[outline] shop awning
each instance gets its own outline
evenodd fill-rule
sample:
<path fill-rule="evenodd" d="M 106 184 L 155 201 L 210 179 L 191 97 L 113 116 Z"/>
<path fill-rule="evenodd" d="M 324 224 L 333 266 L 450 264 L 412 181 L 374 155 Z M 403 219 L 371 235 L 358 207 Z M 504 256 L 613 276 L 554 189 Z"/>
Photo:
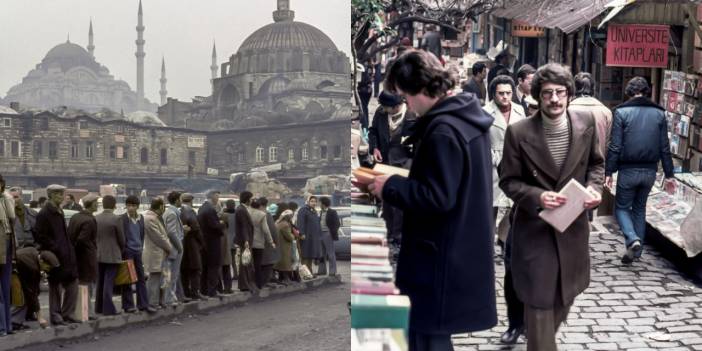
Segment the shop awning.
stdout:
<path fill-rule="evenodd" d="M 566 33 L 573 32 L 607 10 L 606 6 L 611 0 L 513 0 L 506 2 L 505 8 L 499 8 L 492 12 L 492 15 L 503 18 L 520 20 L 529 23 L 530 25 L 549 28 L 557 28 Z"/>

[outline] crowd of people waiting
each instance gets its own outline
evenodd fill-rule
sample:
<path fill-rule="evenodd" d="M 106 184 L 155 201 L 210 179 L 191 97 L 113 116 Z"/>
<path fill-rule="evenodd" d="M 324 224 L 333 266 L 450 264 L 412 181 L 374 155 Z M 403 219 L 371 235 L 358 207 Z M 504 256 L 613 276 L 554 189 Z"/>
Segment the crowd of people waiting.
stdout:
<path fill-rule="evenodd" d="M 0 177 L 0 337 L 29 327 L 25 322 L 36 321 L 42 326 L 67 324 L 96 319 L 98 314 L 105 315 L 145 312 L 154 314 L 158 309 L 198 300 L 204 300 L 234 293 L 234 280 L 238 281 L 238 290 L 254 293 L 265 287 L 273 288 L 321 275 L 337 275 L 333 241 L 338 240 L 340 221 L 328 198 L 320 197 L 321 209 L 317 209 L 317 198 L 312 195 L 301 209 L 295 202 L 270 204 L 265 197 L 255 198 L 249 190 L 240 193 L 238 207 L 234 200 L 219 201 L 220 192 L 212 190 L 206 194 L 207 200 L 196 210 L 193 205 L 193 194 L 172 191 L 165 198 L 152 198 L 147 210 L 140 214 L 140 199 L 132 194 L 125 199 L 126 213 L 115 215 L 116 197 L 109 195 L 102 197 L 102 211 L 98 214 L 99 196 L 92 194 L 84 196 L 79 205 L 73 196 L 64 194 L 66 188 L 60 185 L 47 186 L 47 201 L 38 211 L 23 204 L 21 187 L 12 187 L 5 193 L 5 180 Z M 40 285 L 45 276 L 49 282 L 49 320 L 42 318 L 39 300 Z M 131 283 L 116 285 L 117 272 L 128 262 L 137 277 Z M 122 311 L 118 310 L 113 301 L 114 292 L 121 293 Z M 78 211 L 66 223 L 64 208 Z M 89 304 L 88 316 L 80 317 L 81 304 Z M 315 262 L 319 268 L 315 274 L 311 273 Z"/>

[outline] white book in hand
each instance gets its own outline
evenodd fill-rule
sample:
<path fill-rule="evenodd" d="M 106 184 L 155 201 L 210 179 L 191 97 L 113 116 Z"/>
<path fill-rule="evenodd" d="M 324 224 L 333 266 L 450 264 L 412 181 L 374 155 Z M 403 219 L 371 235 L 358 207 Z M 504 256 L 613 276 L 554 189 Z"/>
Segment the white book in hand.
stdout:
<path fill-rule="evenodd" d="M 573 178 L 561 190 L 559 194 L 567 198 L 566 204 L 554 209 L 545 209 L 539 213 L 539 216 L 553 227 L 559 232 L 564 232 L 585 210 L 584 205 L 585 201 L 594 199 L 593 195 L 582 185 Z"/>

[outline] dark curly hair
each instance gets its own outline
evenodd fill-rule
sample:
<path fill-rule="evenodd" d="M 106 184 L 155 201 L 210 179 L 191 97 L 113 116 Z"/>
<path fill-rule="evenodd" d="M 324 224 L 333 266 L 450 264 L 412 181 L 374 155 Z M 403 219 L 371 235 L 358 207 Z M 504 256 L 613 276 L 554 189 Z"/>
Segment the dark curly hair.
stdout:
<path fill-rule="evenodd" d="M 580 72 L 574 76 L 574 80 L 576 92 L 575 93 L 576 96 L 580 96 L 585 95 L 590 96 L 594 96 L 595 84 L 595 80 L 590 73 L 586 72 Z"/>
<path fill-rule="evenodd" d="M 497 85 L 506 84 L 510 85 L 513 95 L 515 91 L 515 85 L 514 81 L 510 76 L 506 75 L 497 75 L 490 83 L 488 89 L 488 95 L 490 100 L 494 100 L 496 92 Z"/>
<path fill-rule="evenodd" d="M 439 61 L 433 54 L 420 50 L 409 50 L 392 63 L 388 70 L 388 74 L 384 84 L 385 88 L 391 91 L 396 91 L 399 89 L 411 95 L 418 95 L 424 91 L 426 95 L 433 98 L 443 96 L 457 84 L 457 78 L 454 72 L 444 69 Z"/>
<path fill-rule="evenodd" d="M 641 94 L 645 96 L 649 95 L 651 91 L 648 83 L 645 78 L 638 76 L 631 79 L 627 84 L 625 91 L 626 95 L 633 98 L 636 94 Z"/>
<path fill-rule="evenodd" d="M 573 76 L 568 68 L 562 64 L 554 63 L 550 63 L 540 67 L 536 72 L 533 78 L 531 88 L 531 96 L 540 101 L 542 86 L 547 83 L 551 83 L 566 86 L 569 97 L 574 95 L 575 89 Z"/>

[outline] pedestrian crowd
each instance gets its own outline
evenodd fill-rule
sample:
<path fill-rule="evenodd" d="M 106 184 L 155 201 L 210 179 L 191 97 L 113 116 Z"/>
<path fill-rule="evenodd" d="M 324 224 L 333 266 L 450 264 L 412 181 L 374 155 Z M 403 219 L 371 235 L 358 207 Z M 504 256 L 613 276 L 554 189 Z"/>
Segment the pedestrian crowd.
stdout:
<path fill-rule="evenodd" d="M 219 191 L 208 191 L 206 200 L 198 209 L 194 207 L 192 194 L 173 191 L 164 198 L 152 198 L 147 210 L 140 214 L 140 198 L 131 194 L 125 199 L 126 214 L 116 215 L 116 197 L 109 195 L 99 198 L 91 193 L 81 198 L 82 206 L 59 184 L 46 187 L 47 199 L 43 207 L 31 208 L 23 203 L 21 187 L 12 187 L 5 191 L 5 180 L 0 177 L 0 327 L 0 337 L 29 327 L 25 322 L 36 321 L 43 327 L 95 320 L 98 315 L 145 312 L 154 314 L 158 309 L 198 300 L 204 300 L 234 293 L 234 282 L 238 281 L 238 290 L 254 293 L 265 287 L 275 288 L 320 275 L 337 275 L 334 248 L 340 226 L 339 218 L 328 197 L 320 197 L 321 209 L 317 208 L 317 198 L 312 195 L 301 209 L 295 202 L 271 204 L 263 197 L 255 198 L 250 191 L 240 192 L 238 207 L 235 200 L 219 201 Z M 44 278 L 48 279 L 49 319 L 42 317 L 39 300 L 40 286 Z M 115 293 L 121 296 L 121 310 L 112 301 Z M 64 210 L 77 211 L 67 222 Z M 319 267 L 315 274 L 311 273 L 315 264 Z M 102 211 L 97 213 L 101 201 Z"/>
<path fill-rule="evenodd" d="M 508 327 L 499 340 L 505 344 L 516 344 L 521 334 L 526 337 L 528 350 L 557 351 L 555 335 L 576 298 L 590 283 L 589 235 L 594 211 L 602 202 L 604 186 L 614 193 L 615 215 L 625 239 L 622 265 L 641 259 L 645 230 L 646 199 L 655 180 L 659 162 L 663 165 L 666 191 L 675 191 L 671 156 L 664 110 L 649 98 L 650 88 L 644 77 L 630 79 L 625 93 L 631 98 L 611 111 L 595 97 L 596 84 L 592 75 L 584 71 L 573 76 L 569 68 L 552 62 L 537 69 L 526 63 L 513 72 L 514 56 L 504 49 L 491 61 L 475 63 L 470 69 L 471 76 L 460 85 L 456 74 L 428 44 L 416 48 L 401 46 L 383 69 L 384 89 L 377 95 L 379 106 L 370 122 L 362 120 L 368 105 L 364 99 L 353 140 L 355 167 L 381 163 L 409 169 L 409 176 L 388 175 L 376 176 L 369 189 L 381 202 L 391 250 L 396 256 L 396 286 L 411 299 L 409 338 L 410 351 L 452 350 L 451 335 L 487 329 L 497 325 L 494 260 L 495 237 L 505 263 L 504 289 Z M 561 233 L 540 217 L 540 212 L 564 206 L 570 199 L 559 193 L 572 179 L 580 183 L 587 194 L 580 215 Z M 618 173 L 615 193 L 612 175 Z"/>

